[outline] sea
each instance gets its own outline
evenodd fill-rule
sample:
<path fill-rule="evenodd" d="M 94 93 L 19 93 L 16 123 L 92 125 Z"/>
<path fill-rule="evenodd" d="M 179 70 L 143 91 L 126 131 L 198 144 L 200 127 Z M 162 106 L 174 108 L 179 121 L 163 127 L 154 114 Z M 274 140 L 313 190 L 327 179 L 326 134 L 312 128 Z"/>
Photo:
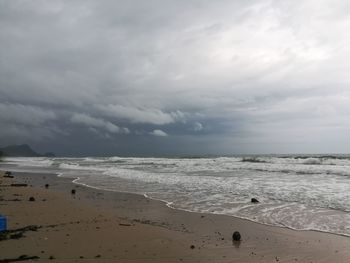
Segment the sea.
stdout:
<path fill-rule="evenodd" d="M 143 195 L 148 198 L 164 201 L 171 208 L 195 212 L 229 215 L 269 225 L 291 228 L 297 230 L 314 230 L 350 236 L 350 155 L 255 155 L 247 156 L 173 158 L 97 157 L 73 158 L 6 158 L 0 166 L 11 167 L 11 170 L 42 173 L 54 173 L 62 177 L 72 178 L 74 183 L 104 190 L 133 193 Z M 251 198 L 259 199 L 259 203 L 252 203 Z"/>

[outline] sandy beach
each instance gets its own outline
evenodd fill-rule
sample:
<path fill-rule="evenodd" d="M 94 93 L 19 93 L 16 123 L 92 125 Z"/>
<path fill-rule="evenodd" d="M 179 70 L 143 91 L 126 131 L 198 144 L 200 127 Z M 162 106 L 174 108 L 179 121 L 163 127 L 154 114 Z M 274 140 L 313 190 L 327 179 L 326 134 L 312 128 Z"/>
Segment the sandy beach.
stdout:
<path fill-rule="evenodd" d="M 0 262 L 12 262 L 22 256 L 21 261 L 31 257 L 38 262 L 209 262 L 350 262 L 350 238 L 336 235 L 311 231 L 295 231 L 284 228 L 268 226 L 228 216 L 220 215 L 193 213 L 169 208 L 162 202 L 148 199 L 142 196 L 132 194 L 102 191 L 74 184 L 69 179 L 47 174 L 12 173 L 14 178 L 5 178 L 3 171 L 0 176 L 0 214 L 5 215 L 8 221 L 8 233 L 3 234 L 0 243 Z M 233 231 L 239 231 L 242 236 L 241 242 L 232 242 Z M 24 183 L 28 186 L 10 186 L 15 183 Z M 34 197 L 34 201 L 29 201 L 30 197 Z M 74 188 L 75 194 L 70 193 Z"/>

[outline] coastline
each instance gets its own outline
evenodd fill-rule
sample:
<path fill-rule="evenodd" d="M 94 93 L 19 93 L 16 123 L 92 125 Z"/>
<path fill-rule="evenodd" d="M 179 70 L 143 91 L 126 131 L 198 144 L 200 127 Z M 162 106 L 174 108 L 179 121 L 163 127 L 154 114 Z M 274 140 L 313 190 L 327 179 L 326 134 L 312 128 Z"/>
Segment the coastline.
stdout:
<path fill-rule="evenodd" d="M 0 213 L 8 216 L 9 229 L 24 227 L 39 220 L 40 225 L 60 225 L 53 231 L 49 231 L 52 240 L 58 245 L 54 249 L 45 243 L 45 230 L 25 233 L 26 237 L 16 240 L 8 240 L 0 241 L 1 260 L 5 258 L 16 258 L 23 254 L 40 256 L 39 262 L 47 262 L 50 251 L 58 262 L 92 262 L 111 262 L 114 257 L 121 262 L 165 262 L 190 262 L 347 262 L 350 257 L 350 238 L 338 235 L 314 231 L 297 231 L 279 227 L 264 225 L 247 220 L 224 215 L 189 212 L 168 207 L 162 202 L 134 194 L 105 191 L 73 183 L 71 178 L 64 178 L 51 175 L 24 173 L 14 173 L 14 179 L 1 178 L 2 184 L 9 180 L 28 183 L 29 187 L 1 187 Z M 72 225 L 61 225 L 69 219 L 71 223 L 78 218 L 98 218 L 101 214 L 105 221 L 83 223 L 85 228 L 74 230 Z M 34 195 L 40 196 L 34 203 L 24 199 L 20 201 L 6 201 L 14 198 L 15 193 L 23 196 Z M 232 235 L 233 231 L 240 231 L 243 240 L 239 243 L 232 243 Z M 114 243 L 130 245 L 122 251 L 113 246 Z M 79 232 L 75 243 L 70 242 L 75 232 Z M 90 240 L 83 247 L 79 241 Z M 77 189 L 74 197 L 70 193 L 71 189 Z M 100 248 L 93 245 L 96 241 L 101 242 Z M 30 241 L 38 244 L 36 251 Z M 20 212 L 24 210 L 28 211 L 25 217 Z M 67 252 L 71 257 L 62 260 Z M 47 183 L 51 186 L 47 189 L 43 186 Z M 69 247 L 65 247 L 64 242 L 69 242 Z M 44 214 L 46 218 L 37 219 Z M 94 251 L 96 255 L 92 256 L 90 252 Z M 63 237 L 61 233 L 70 234 Z M 55 210 L 52 206 L 61 208 Z"/>
<path fill-rule="evenodd" d="M 166 206 L 171 209 L 183 211 L 183 212 L 194 213 L 202 215 L 206 215 L 211 214 L 221 216 L 226 216 L 241 220 L 245 220 L 251 223 L 259 224 L 265 226 L 274 227 L 283 229 L 287 229 L 300 232 L 300 231 L 315 232 L 333 235 L 345 237 L 350 238 L 350 235 L 339 233 L 334 233 L 326 231 L 319 230 L 313 229 L 299 229 L 293 228 L 289 226 L 283 225 L 275 225 L 252 220 L 254 219 L 249 218 L 241 217 L 234 215 L 230 215 L 223 213 L 214 213 L 216 212 L 209 213 L 203 212 L 193 211 L 189 209 L 185 209 L 181 208 L 173 207 L 171 202 L 164 200 L 150 197 L 145 192 L 144 194 L 138 193 L 133 193 L 120 191 L 116 191 L 104 189 L 97 187 L 89 185 L 83 183 L 79 183 L 80 177 L 75 177 L 77 178 L 69 178 L 70 181 L 74 184 L 88 188 L 94 189 L 98 191 L 107 192 L 115 192 L 119 193 L 135 195 L 144 197 L 153 201 L 160 202 L 164 204 Z M 69 179 L 66 177 L 62 177 L 61 174 L 54 174 L 58 177 Z"/>

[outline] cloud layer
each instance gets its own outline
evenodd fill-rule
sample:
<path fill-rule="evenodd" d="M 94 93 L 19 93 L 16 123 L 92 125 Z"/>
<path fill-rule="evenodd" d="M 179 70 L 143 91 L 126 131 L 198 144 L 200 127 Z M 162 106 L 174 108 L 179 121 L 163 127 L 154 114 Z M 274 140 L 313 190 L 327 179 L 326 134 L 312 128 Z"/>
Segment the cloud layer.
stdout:
<path fill-rule="evenodd" d="M 167 0 L 137 1 L 87 0 L 30 1 L 12 0 L 0 2 L 0 97 L 1 145 L 28 142 L 45 151 L 54 150 L 62 154 L 73 154 L 70 145 L 82 150 L 78 154 L 154 154 L 213 153 L 218 154 L 260 152 L 270 153 L 307 152 L 349 152 L 349 137 L 350 92 L 349 88 L 350 48 L 350 5 L 346 0 L 264 1 L 253 0 L 245 1 L 173 1 Z"/>

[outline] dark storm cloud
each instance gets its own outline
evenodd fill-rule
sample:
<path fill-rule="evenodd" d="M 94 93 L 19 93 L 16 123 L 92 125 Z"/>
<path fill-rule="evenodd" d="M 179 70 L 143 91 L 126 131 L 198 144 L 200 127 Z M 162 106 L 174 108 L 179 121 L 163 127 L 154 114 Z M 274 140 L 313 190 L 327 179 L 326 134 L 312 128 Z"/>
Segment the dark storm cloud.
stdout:
<path fill-rule="evenodd" d="M 350 49 L 348 32 L 350 28 L 349 5 L 345 0 L 329 1 L 308 0 L 304 1 L 188 1 L 91 1 L 32 1 L 8 0 L 0 2 L 0 144 L 27 142 L 45 150 L 56 150 L 62 154 L 95 154 L 210 153 L 316 151 L 344 151 L 350 128 L 348 117 L 350 113 L 349 68 Z"/>

